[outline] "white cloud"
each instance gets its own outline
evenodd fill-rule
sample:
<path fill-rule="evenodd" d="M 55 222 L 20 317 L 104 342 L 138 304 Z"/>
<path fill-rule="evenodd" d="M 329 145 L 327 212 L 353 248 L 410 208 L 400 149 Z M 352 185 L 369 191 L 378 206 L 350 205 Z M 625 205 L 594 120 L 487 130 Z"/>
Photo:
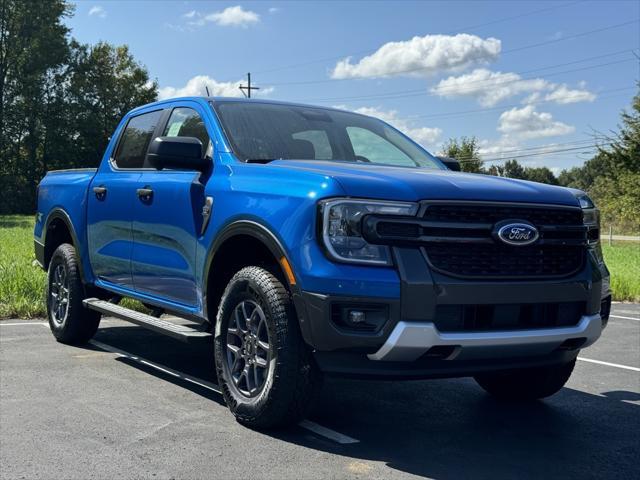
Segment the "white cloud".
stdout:
<path fill-rule="evenodd" d="M 187 12 L 182 15 L 184 18 L 188 18 L 190 19 L 194 18 L 199 15 L 197 11 L 196 10 L 192 10 L 188 12 Z"/>
<path fill-rule="evenodd" d="M 241 6 L 237 5 L 238 6 L 228 7 L 221 11 L 212 13 L 204 16 L 203 20 L 215 23 L 220 26 L 226 26 L 241 27 L 245 28 L 260 21 L 260 18 L 258 14 L 249 10 L 244 10 Z"/>
<path fill-rule="evenodd" d="M 105 18 L 106 16 L 106 11 L 103 7 L 98 5 L 93 5 L 95 6 L 92 6 L 88 13 L 89 16 L 96 16 L 100 18 Z"/>
<path fill-rule="evenodd" d="M 531 79 L 523 80 L 517 73 L 508 73 L 496 72 L 485 69 L 476 69 L 471 72 L 457 77 L 452 76 L 442 80 L 430 90 L 434 94 L 448 98 L 466 96 L 475 97 L 482 106 L 491 107 L 503 100 L 519 94 L 549 89 L 549 83 L 543 79 Z"/>
<path fill-rule="evenodd" d="M 268 10 L 269 13 L 272 14 L 277 13 L 280 9 L 276 7 L 270 7 Z"/>
<path fill-rule="evenodd" d="M 351 56 L 339 61 L 334 68 L 332 75 L 334 79 L 365 77 L 377 77 L 406 74 L 423 75 L 429 75 L 447 71 L 461 70 L 472 65 L 495 60 L 499 55 L 501 48 L 500 40 L 493 38 L 483 39 L 475 35 L 463 34 L 451 35 L 426 35 L 422 37 L 417 36 L 408 41 L 390 42 L 385 44 L 374 53 L 363 58 L 358 63 L 351 63 Z"/>
<path fill-rule="evenodd" d="M 240 97 L 244 97 L 239 88 L 241 81 L 235 82 L 219 82 L 212 78 L 206 75 L 199 75 L 192 78 L 182 87 L 172 87 L 170 86 L 159 88 L 158 95 L 159 99 L 188 96 L 207 96 L 206 88 L 208 87 L 211 96 Z M 273 87 L 265 87 L 258 91 L 256 95 L 265 96 L 274 91 Z"/>
<path fill-rule="evenodd" d="M 488 140 L 484 139 L 479 141 L 479 155 L 484 158 L 500 158 L 509 157 L 509 151 L 517 151 L 522 145 L 515 139 L 504 136 L 497 140 Z"/>
<path fill-rule="evenodd" d="M 528 139 L 566 135 L 575 132 L 574 127 L 558 121 L 555 121 L 550 113 L 536 111 L 534 105 L 528 105 L 519 109 L 515 108 L 504 112 L 500 115 L 498 126 L 498 131 L 509 137 L 521 139 Z"/>
<path fill-rule="evenodd" d="M 593 102 L 596 98 L 595 94 L 585 89 L 583 83 L 580 89 L 571 89 L 565 84 L 563 84 L 558 86 L 550 93 L 545 96 L 545 101 L 553 101 L 560 104 L 566 104 L 582 102 Z"/>
<path fill-rule="evenodd" d="M 414 126 L 408 121 L 398 116 L 397 111 L 393 110 L 385 111 L 375 107 L 361 107 L 351 111 L 362 114 L 378 118 L 388 123 L 404 133 L 415 141 L 426 147 L 431 146 L 440 138 L 442 132 L 441 128 L 421 127 Z M 346 110 L 352 110 L 347 107 L 342 106 L 335 107 Z"/>
<path fill-rule="evenodd" d="M 431 93 L 447 98 L 453 98 L 466 96 L 476 98 L 482 106 L 491 107 L 508 98 L 526 93 L 530 94 L 524 99 L 524 103 L 533 103 L 541 100 L 544 93 L 548 92 L 543 100 L 563 104 L 594 100 L 596 96 L 584 88 L 585 84 L 581 82 L 580 89 L 570 89 L 566 84 L 558 85 L 541 78 L 523 79 L 519 74 L 510 72 L 497 72 L 482 68 L 478 68 L 469 73 L 458 76 L 451 76 L 442 80 L 435 86 L 430 89 Z"/>

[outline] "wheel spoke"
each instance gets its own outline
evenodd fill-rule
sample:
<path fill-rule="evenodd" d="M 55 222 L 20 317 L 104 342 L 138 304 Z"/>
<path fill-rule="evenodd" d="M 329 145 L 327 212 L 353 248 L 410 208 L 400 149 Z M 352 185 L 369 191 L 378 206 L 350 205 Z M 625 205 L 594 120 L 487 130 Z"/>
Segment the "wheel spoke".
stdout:
<path fill-rule="evenodd" d="M 242 395 L 252 397 L 258 394 L 263 386 L 268 375 L 270 352 L 269 336 L 266 316 L 258 303 L 250 298 L 239 302 L 233 310 L 227 329 L 226 346 L 227 346 L 226 365 L 235 386 Z"/>

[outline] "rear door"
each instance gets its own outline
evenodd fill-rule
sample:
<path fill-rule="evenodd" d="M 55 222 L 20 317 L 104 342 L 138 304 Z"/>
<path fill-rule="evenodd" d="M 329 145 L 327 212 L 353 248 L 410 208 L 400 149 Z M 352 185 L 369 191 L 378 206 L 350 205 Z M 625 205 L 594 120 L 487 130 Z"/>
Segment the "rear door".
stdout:
<path fill-rule="evenodd" d="M 122 132 L 108 164 L 100 167 L 89 188 L 87 211 L 87 231 L 90 261 L 95 275 L 100 280 L 122 288 L 133 289 L 133 283 L 131 273 L 131 258 L 133 247 L 132 225 L 134 208 L 137 200 L 136 190 L 139 186 L 139 179 L 142 173 L 148 147 L 162 118 L 163 110 L 157 110 L 131 117 Z"/>
<path fill-rule="evenodd" d="M 191 307 L 198 306 L 198 291 L 196 281 L 196 254 L 197 242 L 202 226 L 202 210 L 205 202 L 203 180 L 199 172 L 167 169 L 161 170 L 145 169 L 137 180 L 138 188 L 143 192 L 136 200 L 133 210 L 134 215 L 132 228 L 134 243 L 132 258 L 132 272 L 135 291 Z M 180 102 L 174 106 L 159 136 L 196 137 L 202 142 L 204 153 L 210 150 L 210 138 L 205 125 L 203 113 L 195 102 Z"/>

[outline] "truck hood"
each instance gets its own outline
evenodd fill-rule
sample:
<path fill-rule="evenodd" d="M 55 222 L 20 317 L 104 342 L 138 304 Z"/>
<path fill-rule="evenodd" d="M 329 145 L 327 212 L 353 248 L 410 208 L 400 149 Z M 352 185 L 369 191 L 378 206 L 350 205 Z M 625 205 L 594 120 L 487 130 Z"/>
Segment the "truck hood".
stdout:
<path fill-rule="evenodd" d="M 464 173 L 446 170 L 424 169 L 328 161 L 279 160 L 268 164 L 273 167 L 307 171 L 328 176 L 337 181 L 349 196 L 357 197 L 407 201 L 430 200 L 470 200 L 542 203 L 576 206 L 580 205 L 571 189 L 527 181 L 497 177 L 489 175 Z"/>

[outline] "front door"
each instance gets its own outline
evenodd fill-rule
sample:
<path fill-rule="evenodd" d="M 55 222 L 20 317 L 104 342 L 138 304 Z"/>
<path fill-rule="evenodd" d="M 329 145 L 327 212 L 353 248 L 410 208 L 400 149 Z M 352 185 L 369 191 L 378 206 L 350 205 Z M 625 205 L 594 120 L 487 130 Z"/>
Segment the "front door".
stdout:
<path fill-rule="evenodd" d="M 136 192 L 148 146 L 162 115 L 162 109 L 131 117 L 123 131 L 108 164 L 102 165 L 89 187 L 87 207 L 87 231 L 90 261 L 94 274 L 100 280 L 124 288 L 133 289 L 131 270 L 131 258 L 133 247 L 132 225 L 133 217 L 133 206 L 136 200 Z"/>
<path fill-rule="evenodd" d="M 134 287 L 137 292 L 172 301 L 190 307 L 198 306 L 198 291 L 196 281 L 196 257 L 197 241 L 202 225 L 202 210 L 204 203 L 204 187 L 200 181 L 200 173 L 193 171 L 161 170 L 145 169 L 138 180 L 137 198 L 133 210 L 134 215 L 132 228 L 134 243 L 132 258 L 132 270 Z M 193 108 L 182 106 L 173 109 L 161 136 L 197 137 L 201 140 L 204 149 L 209 149 L 209 137 L 201 115 Z"/>

